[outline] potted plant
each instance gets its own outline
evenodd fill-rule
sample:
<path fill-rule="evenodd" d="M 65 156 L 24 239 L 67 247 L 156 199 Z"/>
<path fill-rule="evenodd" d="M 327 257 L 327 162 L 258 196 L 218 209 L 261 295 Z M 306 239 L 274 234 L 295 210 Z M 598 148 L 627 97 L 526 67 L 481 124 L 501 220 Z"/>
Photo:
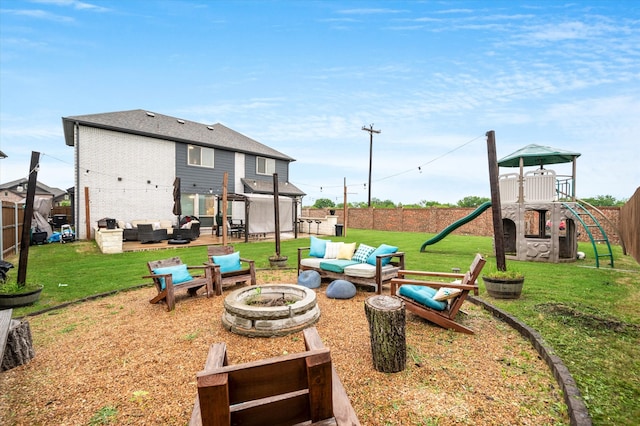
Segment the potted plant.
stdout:
<path fill-rule="evenodd" d="M 34 303 L 39 299 L 43 286 L 39 284 L 32 284 L 18 285 L 16 281 L 10 279 L 5 282 L 0 282 L 0 310 L 30 305 Z"/>
<path fill-rule="evenodd" d="M 524 282 L 524 274 L 516 270 L 507 270 L 503 271 L 496 269 L 483 274 L 482 277 L 489 296 L 498 299 L 516 299 L 520 297 Z"/>
<path fill-rule="evenodd" d="M 0 310 L 30 305 L 39 299 L 43 286 L 38 284 L 19 284 L 15 278 L 9 277 L 8 273 L 9 269 L 13 268 L 13 264 L 5 261 L 0 261 Z"/>

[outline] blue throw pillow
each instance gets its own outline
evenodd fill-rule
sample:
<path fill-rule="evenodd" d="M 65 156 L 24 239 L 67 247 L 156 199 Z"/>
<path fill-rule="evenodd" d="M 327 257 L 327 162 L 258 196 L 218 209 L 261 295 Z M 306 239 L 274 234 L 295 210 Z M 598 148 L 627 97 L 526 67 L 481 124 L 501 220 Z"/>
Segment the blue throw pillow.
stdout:
<path fill-rule="evenodd" d="M 376 256 L 382 254 L 389 254 L 394 253 L 398 251 L 398 247 L 382 244 L 377 248 L 375 249 L 367 259 L 367 263 L 368 263 L 374 266 L 376 265 Z M 381 263 L 382 263 L 382 267 L 390 263 L 391 258 L 384 258 Z"/>
<path fill-rule="evenodd" d="M 320 258 L 324 258 L 326 249 L 326 244 L 331 240 L 324 240 L 310 235 L 310 256 Z"/>
<path fill-rule="evenodd" d="M 190 274 L 187 269 L 187 265 L 182 264 L 174 266 L 167 267 L 157 268 L 153 270 L 154 274 L 172 274 L 172 281 L 173 285 L 178 285 L 185 282 L 193 280 L 193 278 Z M 161 289 L 164 289 L 166 285 L 164 278 L 160 278 Z"/>
<path fill-rule="evenodd" d="M 212 256 L 213 263 L 220 266 L 220 272 L 223 273 L 239 270 L 241 269 L 240 256 L 240 252 L 235 252 L 228 255 Z"/>

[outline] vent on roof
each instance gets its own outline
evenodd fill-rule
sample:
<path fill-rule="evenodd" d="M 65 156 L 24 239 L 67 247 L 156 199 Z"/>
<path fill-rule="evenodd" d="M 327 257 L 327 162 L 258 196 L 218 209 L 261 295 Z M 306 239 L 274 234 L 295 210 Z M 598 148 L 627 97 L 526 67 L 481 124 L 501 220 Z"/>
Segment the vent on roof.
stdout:
<path fill-rule="evenodd" d="M 181 124 L 185 124 L 185 121 L 181 119 L 177 119 L 177 122 Z"/>
<path fill-rule="evenodd" d="M 214 130 L 214 127 L 212 126 L 207 126 L 207 129 L 212 130 Z"/>
<path fill-rule="evenodd" d="M 150 117 L 155 117 L 155 114 L 151 112 L 146 112 L 146 115 Z"/>

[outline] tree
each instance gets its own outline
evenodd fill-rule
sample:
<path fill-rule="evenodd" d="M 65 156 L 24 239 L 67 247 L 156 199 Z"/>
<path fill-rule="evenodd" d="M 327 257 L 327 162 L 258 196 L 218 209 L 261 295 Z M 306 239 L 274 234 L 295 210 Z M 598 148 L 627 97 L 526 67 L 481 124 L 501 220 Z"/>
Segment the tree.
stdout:
<path fill-rule="evenodd" d="M 457 202 L 458 207 L 466 207 L 475 208 L 486 202 L 490 201 L 490 199 L 485 197 L 472 196 L 468 196 Z"/>
<path fill-rule="evenodd" d="M 614 197 L 610 195 L 599 195 L 593 198 L 583 198 L 584 201 L 594 206 L 600 207 L 607 206 L 621 206 L 625 204 L 627 200 L 621 199 L 623 200 L 618 200 Z"/>
<path fill-rule="evenodd" d="M 326 208 L 331 208 L 335 207 L 335 206 L 334 202 L 327 198 L 320 198 L 315 201 L 313 208 L 319 208 L 317 209 Z"/>

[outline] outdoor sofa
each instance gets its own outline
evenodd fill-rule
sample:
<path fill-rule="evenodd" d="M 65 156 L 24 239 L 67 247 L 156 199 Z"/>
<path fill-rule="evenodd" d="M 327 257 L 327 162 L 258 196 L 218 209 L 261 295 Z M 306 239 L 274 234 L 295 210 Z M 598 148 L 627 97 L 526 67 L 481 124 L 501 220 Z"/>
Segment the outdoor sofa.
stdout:
<path fill-rule="evenodd" d="M 321 278 L 346 280 L 356 285 L 372 288 L 377 294 L 381 294 L 383 284 L 389 284 L 391 279 L 398 277 L 398 271 L 404 268 L 404 252 L 399 252 L 397 247 L 383 244 L 377 247 L 354 243 L 335 242 L 310 236 L 310 247 L 298 247 L 298 275 L 301 271 L 314 270 L 318 272 Z"/>

